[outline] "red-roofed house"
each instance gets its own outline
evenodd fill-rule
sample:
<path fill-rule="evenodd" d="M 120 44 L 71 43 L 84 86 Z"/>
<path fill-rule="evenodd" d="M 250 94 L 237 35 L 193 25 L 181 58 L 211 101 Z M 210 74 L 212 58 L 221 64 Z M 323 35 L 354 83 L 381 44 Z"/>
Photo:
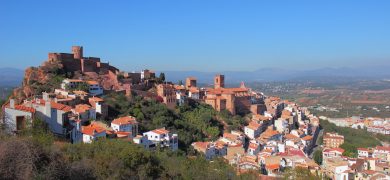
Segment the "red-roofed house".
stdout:
<path fill-rule="evenodd" d="M 256 155 L 260 152 L 261 148 L 260 144 L 254 141 L 249 143 L 247 154 L 248 153 L 250 155 Z"/>
<path fill-rule="evenodd" d="M 368 148 L 357 148 L 358 154 L 358 158 L 365 158 L 372 157 L 372 150 Z"/>
<path fill-rule="evenodd" d="M 254 139 L 260 136 L 261 131 L 262 127 L 262 125 L 257 123 L 253 121 L 251 121 L 248 126 L 245 126 L 244 131 L 247 136 L 251 139 Z"/>
<path fill-rule="evenodd" d="M 89 103 L 101 117 L 103 119 L 105 119 L 107 117 L 108 113 L 108 108 L 107 104 L 104 103 L 104 100 L 98 97 L 92 97 L 88 99 Z"/>
<path fill-rule="evenodd" d="M 343 149 L 339 148 L 325 148 L 322 153 L 323 153 L 323 158 L 328 158 L 341 157 L 344 151 Z"/>
<path fill-rule="evenodd" d="M 219 141 L 215 142 L 196 142 L 192 143 L 192 145 L 196 151 L 200 152 L 204 154 L 207 160 L 210 160 L 218 156 L 226 156 L 227 154 L 227 144 L 223 142 Z"/>
<path fill-rule="evenodd" d="M 83 142 L 86 143 L 90 143 L 98 139 L 99 138 L 105 138 L 106 136 L 106 129 L 99 124 L 95 123 L 91 123 L 90 125 L 86 126 L 82 126 Z"/>
<path fill-rule="evenodd" d="M 111 123 L 111 127 L 112 127 L 114 131 L 119 132 L 131 132 L 132 135 L 130 136 L 135 137 L 138 133 L 138 122 L 137 122 L 135 117 L 130 116 L 126 116 L 124 117 L 118 118 L 113 120 Z"/>
<path fill-rule="evenodd" d="M 373 157 L 381 159 L 383 161 L 388 161 L 389 163 L 390 159 L 390 147 L 382 146 L 378 146 L 374 149 L 373 156 Z"/>
<path fill-rule="evenodd" d="M 23 130 L 27 125 L 29 123 L 31 124 L 33 117 L 34 119 L 35 109 L 33 108 L 22 105 L 15 105 L 15 103 L 14 99 L 11 99 L 9 103 L 4 105 L 3 107 L 4 117 L 3 116 L 5 127 L 6 125 L 7 130 L 14 132 L 21 130 Z"/>
<path fill-rule="evenodd" d="M 78 115 L 79 119 L 83 120 L 81 121 L 86 121 L 91 119 L 95 120 L 96 118 L 96 112 L 95 108 L 94 108 L 87 104 L 77 104 L 73 110 L 73 113 L 77 115 Z"/>
<path fill-rule="evenodd" d="M 48 125 L 51 131 L 56 134 L 64 136 L 68 134 L 69 132 L 68 125 L 69 127 L 69 116 L 71 113 L 72 107 L 62 104 L 56 102 L 49 98 L 49 94 L 45 93 L 43 93 L 43 98 L 41 99 L 36 99 L 24 103 L 28 106 L 30 106 L 37 110 L 36 111 L 36 116 L 45 121 Z"/>

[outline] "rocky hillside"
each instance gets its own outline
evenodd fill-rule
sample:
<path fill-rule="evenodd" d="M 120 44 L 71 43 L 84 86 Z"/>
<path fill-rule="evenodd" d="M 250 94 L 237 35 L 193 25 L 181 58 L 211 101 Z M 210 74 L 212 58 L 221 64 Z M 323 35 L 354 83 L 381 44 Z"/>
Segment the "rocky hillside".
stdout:
<path fill-rule="evenodd" d="M 45 91 L 49 92 L 58 87 L 63 79 L 72 75 L 66 73 L 63 69 L 62 64 L 58 61 L 45 61 L 41 66 L 37 67 L 30 67 L 25 70 L 25 72 L 22 83 L 22 86 L 15 89 L 12 94 L 11 97 L 15 99 L 19 102 L 26 98 L 32 97 L 32 96 L 40 94 Z"/>

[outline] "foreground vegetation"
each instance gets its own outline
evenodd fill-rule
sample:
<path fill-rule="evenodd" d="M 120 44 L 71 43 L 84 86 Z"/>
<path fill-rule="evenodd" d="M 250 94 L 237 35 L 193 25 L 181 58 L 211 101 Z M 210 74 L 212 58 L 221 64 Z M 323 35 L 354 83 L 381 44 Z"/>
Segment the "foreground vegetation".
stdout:
<path fill-rule="evenodd" d="M 344 155 L 350 157 L 357 157 L 357 148 L 361 147 L 364 148 L 369 147 L 373 147 L 381 144 L 372 134 L 363 129 L 356 129 L 345 127 L 339 127 L 325 120 L 320 120 L 321 127 L 324 129 L 324 132 L 336 132 L 342 135 L 344 135 L 344 144 L 340 146 L 345 150 Z"/>
<path fill-rule="evenodd" d="M 188 157 L 179 152 L 163 151 L 158 151 L 154 152 L 145 150 L 141 147 L 123 140 L 107 139 L 103 139 L 91 144 L 71 144 L 57 140 L 47 129 L 43 122 L 39 120 L 34 120 L 33 127 L 21 133 L 17 136 L 8 136 L 1 130 L 0 153 L 0 175 L 1 179 L 205 179 L 254 179 L 255 174 L 246 174 L 242 176 L 237 176 L 233 168 L 222 159 L 216 159 L 212 162 L 208 162 L 202 156 L 194 157 Z"/>

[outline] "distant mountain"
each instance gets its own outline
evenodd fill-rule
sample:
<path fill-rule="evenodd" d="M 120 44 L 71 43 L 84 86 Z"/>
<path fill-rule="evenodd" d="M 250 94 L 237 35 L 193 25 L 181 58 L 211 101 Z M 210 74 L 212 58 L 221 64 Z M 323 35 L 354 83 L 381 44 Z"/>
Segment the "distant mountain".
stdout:
<path fill-rule="evenodd" d="M 270 68 L 265 68 L 254 71 L 234 71 L 212 72 L 188 71 L 165 71 L 166 76 L 169 81 L 176 82 L 182 79 L 184 83 L 185 78 L 189 76 L 193 76 L 197 77 L 199 82 L 206 83 L 212 83 L 214 75 L 219 73 L 225 75 L 226 82 L 231 83 L 240 83 L 241 81 L 250 82 L 282 81 L 291 80 L 319 79 L 326 77 L 330 78 L 334 77 L 341 78 L 390 78 L 390 67 L 381 67 L 359 68 L 349 68 L 344 67 L 340 68 L 324 68 L 312 70 L 296 70 L 292 69 Z"/>
<path fill-rule="evenodd" d="M 225 75 L 226 82 L 230 84 L 236 84 L 242 81 L 249 82 L 283 81 L 290 80 L 302 80 L 309 79 L 313 80 L 317 79 L 320 80 L 325 77 L 350 78 L 377 78 L 390 79 L 390 67 L 383 66 L 381 67 L 359 68 L 349 68 L 345 67 L 339 68 L 324 68 L 312 70 L 296 70 L 292 69 L 270 68 L 264 68 L 253 71 L 232 71 L 212 72 L 190 71 L 163 71 L 166 75 L 167 80 L 177 83 L 180 79 L 184 82 L 186 77 L 193 76 L 197 77 L 199 83 L 212 84 L 214 75 L 219 73 Z M 0 68 L 0 86 L 19 86 L 23 78 L 24 71 L 16 68 Z"/>
<path fill-rule="evenodd" d="M 0 68 L 0 86 L 5 87 L 11 87 L 20 86 L 24 76 L 24 71 L 19 69 L 13 68 Z"/>

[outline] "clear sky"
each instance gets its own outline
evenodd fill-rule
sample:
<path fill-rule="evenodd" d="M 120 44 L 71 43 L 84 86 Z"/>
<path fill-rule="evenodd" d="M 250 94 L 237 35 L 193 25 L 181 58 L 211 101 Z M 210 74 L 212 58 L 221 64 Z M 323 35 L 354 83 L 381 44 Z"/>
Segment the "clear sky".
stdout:
<path fill-rule="evenodd" d="M 62 1 L 46 0 L 0 0 L 0 67 L 9 67 L 24 68 L 28 66 L 36 66 L 46 59 L 48 52 L 70 52 L 72 45 L 84 45 L 84 55 L 101 57 L 103 61 L 107 61 L 123 70 L 138 70 L 144 68 L 159 70 L 198 70 L 202 71 L 249 70 L 271 67 L 306 69 L 328 67 L 379 65 L 390 65 L 390 0 L 328 0 L 324 1 L 282 0 L 255 1 L 247 0 L 176 0 L 149 1 L 145 0 L 111 0 L 68 0 Z"/>

